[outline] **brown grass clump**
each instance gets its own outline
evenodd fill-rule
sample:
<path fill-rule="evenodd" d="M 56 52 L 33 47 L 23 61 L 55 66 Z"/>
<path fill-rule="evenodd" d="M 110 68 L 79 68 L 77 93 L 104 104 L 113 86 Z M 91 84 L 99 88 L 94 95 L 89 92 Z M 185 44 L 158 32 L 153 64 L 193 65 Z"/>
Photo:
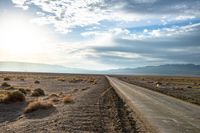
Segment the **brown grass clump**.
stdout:
<path fill-rule="evenodd" d="M 33 83 L 37 84 L 40 84 L 40 81 L 37 80 Z"/>
<path fill-rule="evenodd" d="M 66 80 L 63 78 L 59 78 L 58 81 L 64 82 Z"/>
<path fill-rule="evenodd" d="M 187 86 L 187 88 L 192 88 L 192 86 Z"/>
<path fill-rule="evenodd" d="M 5 77 L 4 80 L 5 81 L 9 81 L 11 79 L 9 77 Z"/>
<path fill-rule="evenodd" d="M 56 103 L 60 101 L 59 95 L 58 95 L 54 93 L 48 96 L 48 97 L 52 102 Z"/>
<path fill-rule="evenodd" d="M 59 96 L 63 96 L 63 92 L 61 92 L 60 91 Z"/>
<path fill-rule="evenodd" d="M 55 103 L 59 102 L 61 100 L 55 97 L 53 98 L 50 99 L 50 100 Z"/>
<path fill-rule="evenodd" d="M 17 102 L 21 102 L 25 101 L 25 97 L 23 93 L 19 91 L 12 91 L 14 92 L 9 92 L 6 94 L 5 95 L 5 96 L 0 99 L 0 102 L 3 103 L 8 103 Z"/>
<path fill-rule="evenodd" d="M 67 95 L 63 97 L 63 101 L 65 104 L 70 103 L 72 103 L 74 101 L 72 96 Z"/>
<path fill-rule="evenodd" d="M 4 82 L 0 85 L 3 87 L 10 87 L 11 85 L 6 82 Z"/>
<path fill-rule="evenodd" d="M 2 100 L 4 97 L 6 97 L 7 93 L 6 91 L 0 91 L 0 104 Z"/>
<path fill-rule="evenodd" d="M 83 79 L 77 78 L 73 78 L 68 81 L 71 83 L 78 83 L 83 81 Z"/>
<path fill-rule="evenodd" d="M 17 89 L 21 92 L 26 95 L 27 93 L 27 91 L 25 89 L 21 88 Z"/>
<path fill-rule="evenodd" d="M 20 81 L 25 81 L 25 79 L 23 78 L 21 78 Z"/>
<path fill-rule="evenodd" d="M 24 90 L 28 93 L 31 93 L 31 90 L 30 89 L 26 89 Z"/>
<path fill-rule="evenodd" d="M 56 97 L 60 97 L 56 94 L 54 93 L 50 95 L 49 94 L 49 98 Z"/>
<path fill-rule="evenodd" d="M 31 96 L 44 96 L 45 95 L 44 90 L 43 90 L 39 88 L 38 88 L 34 90 L 33 91 L 31 94 Z"/>
<path fill-rule="evenodd" d="M 5 88 L 5 90 L 15 90 L 16 88 L 12 86 Z"/>
<path fill-rule="evenodd" d="M 95 78 L 89 78 L 88 81 L 90 83 L 97 84 L 97 82 Z"/>
<path fill-rule="evenodd" d="M 53 108 L 53 104 L 52 103 L 48 101 L 37 100 L 35 101 L 30 102 L 26 108 L 25 107 L 24 113 L 28 113 L 33 112 L 40 109 L 48 109 Z"/>
<path fill-rule="evenodd" d="M 80 89 L 83 91 L 84 91 L 90 88 L 91 87 L 86 87 L 84 88 Z"/>

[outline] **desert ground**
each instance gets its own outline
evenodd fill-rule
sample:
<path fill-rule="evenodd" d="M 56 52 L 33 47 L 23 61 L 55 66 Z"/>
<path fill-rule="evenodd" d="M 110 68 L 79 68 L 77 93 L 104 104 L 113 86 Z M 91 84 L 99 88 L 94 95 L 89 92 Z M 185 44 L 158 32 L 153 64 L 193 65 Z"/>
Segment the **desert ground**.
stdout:
<path fill-rule="evenodd" d="M 0 133 L 30 133 L 39 132 L 46 133 L 53 132 L 57 133 L 72 132 L 107 132 L 111 133 L 130 132 L 136 132 L 143 131 L 142 126 L 135 120 L 133 115 L 130 110 L 122 100 L 121 100 L 110 86 L 108 82 L 104 76 L 96 75 L 82 75 L 60 74 L 34 73 L 16 73 L 0 72 Z"/>
<path fill-rule="evenodd" d="M 180 99 L 194 104 L 200 105 L 200 77 L 184 77 L 178 76 L 180 77 L 168 76 L 116 76 L 117 78 L 126 82 L 140 86 L 152 90 Z"/>
<path fill-rule="evenodd" d="M 142 121 L 138 117 L 134 111 L 118 96 L 114 89 L 113 89 L 104 75 L 62 74 L 38 73 L 26 73 L 0 72 L 0 133 L 32 133 L 36 132 L 45 133 L 83 133 L 94 133 L 98 132 L 105 133 L 128 133 L 149 132 Z M 200 78 L 196 77 L 181 77 L 147 76 L 114 76 L 119 79 L 135 85 L 141 86 L 151 90 L 157 91 L 192 103 L 200 105 Z"/>

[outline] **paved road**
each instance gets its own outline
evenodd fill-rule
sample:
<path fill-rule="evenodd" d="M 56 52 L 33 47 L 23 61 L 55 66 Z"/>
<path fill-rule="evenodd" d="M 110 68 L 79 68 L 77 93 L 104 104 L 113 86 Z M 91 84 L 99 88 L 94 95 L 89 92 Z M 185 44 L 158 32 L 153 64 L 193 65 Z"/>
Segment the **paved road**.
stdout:
<path fill-rule="evenodd" d="M 142 121 L 151 127 L 152 131 L 152 132 L 169 133 L 200 133 L 200 106 L 194 105 L 166 95 L 153 91 L 125 82 L 115 78 L 109 77 L 107 77 L 110 83 L 116 91 L 134 111 Z"/>

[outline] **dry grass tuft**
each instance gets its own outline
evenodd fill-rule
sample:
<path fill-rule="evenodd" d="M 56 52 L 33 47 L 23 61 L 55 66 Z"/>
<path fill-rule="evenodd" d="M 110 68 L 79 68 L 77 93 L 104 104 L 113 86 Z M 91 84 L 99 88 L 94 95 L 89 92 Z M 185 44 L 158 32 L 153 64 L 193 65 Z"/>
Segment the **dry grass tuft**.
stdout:
<path fill-rule="evenodd" d="M 25 81 L 25 79 L 23 78 L 21 78 L 20 81 Z"/>
<path fill-rule="evenodd" d="M 37 84 L 40 84 L 40 81 L 37 80 L 33 83 Z"/>
<path fill-rule="evenodd" d="M 10 78 L 9 77 L 5 77 L 4 80 L 5 81 L 10 81 Z"/>
<path fill-rule="evenodd" d="M 21 92 L 26 95 L 27 93 L 27 91 L 25 89 L 21 88 L 17 89 Z"/>
<path fill-rule="evenodd" d="M 62 96 L 63 96 L 63 92 L 61 92 L 57 95 Z"/>
<path fill-rule="evenodd" d="M 59 78 L 58 81 L 64 82 L 66 80 L 63 78 Z"/>
<path fill-rule="evenodd" d="M 72 103 L 74 100 L 72 96 L 68 95 L 67 95 L 63 97 L 63 101 L 65 104 L 70 103 Z"/>
<path fill-rule="evenodd" d="M 5 90 L 16 90 L 16 88 L 12 86 L 5 88 Z"/>
<path fill-rule="evenodd" d="M 49 109 L 54 107 L 52 103 L 48 101 L 37 100 L 35 101 L 30 102 L 26 108 L 25 107 L 24 113 L 28 113 L 33 112 L 40 109 Z"/>
<path fill-rule="evenodd" d="M 68 81 L 71 83 L 78 83 L 83 81 L 83 79 L 77 78 L 73 78 Z"/>
<path fill-rule="evenodd" d="M 24 90 L 28 93 L 31 93 L 31 90 L 30 89 L 26 89 Z"/>
<path fill-rule="evenodd" d="M 37 96 L 35 97 L 40 96 L 44 96 L 45 95 L 44 90 L 43 90 L 39 88 L 38 88 L 34 90 L 33 91 L 31 94 L 31 96 Z"/>
<path fill-rule="evenodd" d="M 0 91 L 0 102 L 1 104 L 1 100 L 5 97 L 6 97 L 7 93 L 6 91 Z"/>
<path fill-rule="evenodd" d="M 84 91 L 90 88 L 91 87 L 86 87 L 84 88 L 80 89 L 83 91 Z"/>
<path fill-rule="evenodd" d="M 88 81 L 90 83 L 97 84 L 97 82 L 95 78 L 89 78 Z"/>
<path fill-rule="evenodd" d="M 23 93 L 19 91 L 15 91 L 11 92 L 6 93 L 8 94 L 4 94 L 4 96 L 0 99 L 0 103 L 10 103 L 17 102 L 21 102 L 25 101 L 25 97 Z"/>
<path fill-rule="evenodd" d="M 0 85 L 3 87 L 10 87 L 11 85 L 6 82 L 4 82 Z"/>
<path fill-rule="evenodd" d="M 56 94 L 54 93 L 48 96 L 49 98 L 56 97 L 60 97 Z"/>

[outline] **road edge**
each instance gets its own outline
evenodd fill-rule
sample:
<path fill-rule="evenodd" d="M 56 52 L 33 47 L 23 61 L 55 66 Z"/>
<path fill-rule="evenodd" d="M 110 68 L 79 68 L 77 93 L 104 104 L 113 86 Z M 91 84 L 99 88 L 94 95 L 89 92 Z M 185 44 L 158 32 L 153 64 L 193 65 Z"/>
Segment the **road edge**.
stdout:
<path fill-rule="evenodd" d="M 136 120 L 139 125 L 139 128 L 143 129 L 142 130 L 142 132 L 151 133 L 159 133 L 159 132 L 156 128 L 152 126 L 148 120 L 144 118 L 142 114 L 133 106 L 132 105 L 131 101 L 122 93 L 120 91 L 110 80 L 108 76 L 105 76 L 109 82 L 109 83 L 112 87 L 113 89 L 117 94 L 128 106 L 133 112 L 134 116 Z"/>

